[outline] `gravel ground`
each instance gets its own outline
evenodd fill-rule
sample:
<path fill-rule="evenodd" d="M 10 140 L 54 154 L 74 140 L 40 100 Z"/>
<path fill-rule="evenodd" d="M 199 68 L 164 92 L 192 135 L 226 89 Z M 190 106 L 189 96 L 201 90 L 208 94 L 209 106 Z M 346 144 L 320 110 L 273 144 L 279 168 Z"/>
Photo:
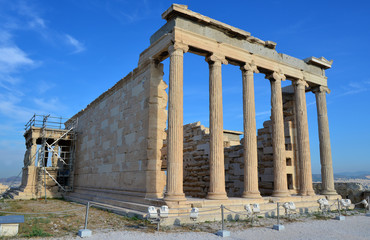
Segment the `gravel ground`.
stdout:
<path fill-rule="evenodd" d="M 231 235 L 228 239 L 295 239 L 293 240 L 300 239 L 349 239 L 353 240 L 362 239 L 370 239 L 370 217 L 362 216 L 347 216 L 345 221 L 331 220 L 312 220 L 301 222 L 285 223 L 285 230 L 279 232 L 268 227 L 251 228 L 246 230 L 241 230 L 231 231 Z M 149 240 L 153 239 L 180 240 L 187 239 L 191 240 L 212 239 L 219 239 L 221 238 L 211 233 L 197 232 L 184 232 L 168 233 L 162 232 L 150 233 L 146 233 L 135 231 L 115 231 L 115 232 L 106 230 L 98 232 L 94 230 L 92 237 L 88 238 L 89 240 L 98 239 L 128 239 Z M 63 238 L 66 239 L 81 239 L 78 237 L 74 238 Z"/>

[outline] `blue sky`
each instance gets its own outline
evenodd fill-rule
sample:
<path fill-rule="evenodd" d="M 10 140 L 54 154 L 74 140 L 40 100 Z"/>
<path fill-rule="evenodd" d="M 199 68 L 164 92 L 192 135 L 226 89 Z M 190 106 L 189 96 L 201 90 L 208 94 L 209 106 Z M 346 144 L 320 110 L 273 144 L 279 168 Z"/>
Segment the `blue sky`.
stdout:
<path fill-rule="evenodd" d="M 24 125 L 34 113 L 70 117 L 80 110 L 136 67 L 140 53 L 149 46 L 149 37 L 166 22 L 160 16 L 173 2 L 159 0 L 117 1 L 80 0 L 50 1 L 38 1 L 0 0 L 0 177 L 16 176 L 21 170 L 25 148 L 23 135 Z M 176 1 L 188 5 L 189 9 L 247 31 L 261 39 L 277 42 L 277 51 L 302 59 L 312 56 L 335 60 L 332 69 L 327 70 L 328 84 L 332 92 L 327 98 L 334 168 L 334 172 L 370 170 L 370 123 L 370 60 L 370 1 L 219 1 Z M 200 121 L 208 127 L 208 67 L 203 57 L 187 53 L 184 58 L 184 123 Z M 241 72 L 236 66 L 226 65 L 223 69 L 224 129 L 242 130 L 242 111 Z M 257 74 L 255 80 L 257 127 L 261 127 L 270 114 L 270 92 L 269 83 L 262 74 Z M 308 115 L 313 173 L 320 173 L 319 148 L 315 100 L 313 93 L 307 93 Z M 168 80 L 168 60 L 165 60 L 165 80 Z M 287 80 L 284 85 L 291 84 Z"/>

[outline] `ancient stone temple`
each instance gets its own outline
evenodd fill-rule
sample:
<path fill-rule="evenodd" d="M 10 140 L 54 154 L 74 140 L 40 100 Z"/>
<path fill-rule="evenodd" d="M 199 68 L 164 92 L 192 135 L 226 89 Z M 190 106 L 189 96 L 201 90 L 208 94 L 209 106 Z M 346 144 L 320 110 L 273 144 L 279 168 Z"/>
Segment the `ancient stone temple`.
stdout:
<path fill-rule="evenodd" d="M 115 206 L 119 211 L 145 215 L 148 206 L 168 205 L 172 214 L 179 221 L 185 221 L 191 206 L 205 208 L 222 204 L 242 206 L 247 203 L 260 203 L 263 209 L 273 209 L 276 201 L 294 201 L 298 207 L 316 206 L 317 199 L 324 197 L 334 199 L 338 197 L 334 185 L 326 97 L 329 92 L 325 70 L 330 68 L 332 63 L 324 58 L 310 57 L 302 60 L 277 52 L 275 42 L 258 39 L 247 32 L 191 11 L 184 5 L 173 4 L 161 17 L 168 22 L 150 37 L 150 46 L 140 54 L 138 67 L 65 123 L 66 127 L 79 120 L 74 130 L 76 134 L 73 170 L 73 191 L 63 193 L 67 199 L 83 202 L 92 201 Z M 185 54 L 196 54 L 204 57 L 209 65 L 209 128 L 204 127 L 199 122 L 183 126 L 183 59 Z M 222 80 L 222 67 L 228 63 L 240 69 L 240 80 L 243 84 L 243 105 L 244 132 L 227 131 L 223 129 Z M 322 195 L 316 196 L 313 190 L 306 104 L 306 94 L 315 94 L 319 124 L 320 152 L 323 188 Z M 254 74 L 263 74 L 270 83 L 271 103 L 271 117 L 257 133 L 255 115 Z M 169 83 L 163 82 L 163 61 L 170 58 Z M 290 86 L 282 88 L 281 81 L 292 81 Z M 217 219 L 216 215 L 208 218 Z"/>

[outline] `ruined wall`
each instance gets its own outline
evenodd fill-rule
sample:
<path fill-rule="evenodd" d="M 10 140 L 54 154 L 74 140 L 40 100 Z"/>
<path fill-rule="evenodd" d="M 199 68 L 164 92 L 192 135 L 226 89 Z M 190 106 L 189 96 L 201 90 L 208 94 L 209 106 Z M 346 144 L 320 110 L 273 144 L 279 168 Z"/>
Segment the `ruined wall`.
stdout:
<path fill-rule="evenodd" d="M 292 194 L 296 194 L 298 192 L 299 184 L 298 172 L 299 168 L 299 164 L 297 156 L 296 137 L 295 111 L 294 104 L 294 95 L 288 94 L 283 94 L 284 129 L 286 154 L 286 169 L 288 181 L 288 188 Z M 269 195 L 272 193 L 274 185 L 273 153 L 272 144 L 272 121 L 268 120 L 263 123 L 264 128 L 258 130 L 257 145 L 258 143 L 258 154 L 259 188 L 262 195 Z"/>
<path fill-rule="evenodd" d="M 183 184 L 185 196 L 204 198 L 207 194 L 209 186 L 209 140 L 209 129 L 197 122 L 190 124 L 184 125 L 184 154 L 183 158 L 184 164 L 184 180 Z M 229 197 L 240 197 L 244 189 L 244 170 L 243 145 L 244 138 L 240 141 L 239 139 L 242 132 L 224 130 L 224 150 L 225 178 L 226 192 Z M 294 109 L 294 96 L 289 94 L 284 94 L 283 98 L 285 137 L 286 154 L 287 162 L 287 175 L 290 174 L 289 189 L 292 194 L 296 194 L 299 188 L 298 169 L 296 142 L 295 116 Z M 272 125 L 271 121 L 264 121 L 264 128 L 258 130 L 258 154 L 259 188 L 262 195 L 269 195 L 272 193 L 274 180 L 273 169 L 272 134 Z M 164 148 L 162 149 L 163 169 L 166 169 L 166 142 L 164 142 Z"/>
<path fill-rule="evenodd" d="M 365 187 L 361 183 L 357 182 L 335 182 L 334 184 L 336 192 L 343 198 L 347 199 L 351 199 L 352 203 L 357 203 L 370 196 L 370 190 Z M 313 187 L 315 191 L 316 194 L 320 194 L 322 189 L 322 184 L 321 182 L 319 183 L 313 183 Z"/>
<path fill-rule="evenodd" d="M 209 176 L 210 172 L 209 167 L 209 128 L 205 127 L 199 122 L 184 125 L 184 155 L 183 159 L 184 165 L 184 179 L 183 186 L 185 195 L 195 197 L 205 198 L 207 194 L 209 186 Z M 226 189 L 228 196 L 241 196 L 243 189 L 243 169 L 240 170 L 240 167 L 244 167 L 243 158 L 238 155 L 243 154 L 242 145 L 241 147 L 239 137 L 240 139 L 241 132 L 224 130 L 225 171 Z M 165 159 L 163 168 L 166 168 L 166 141 L 162 150 L 162 159 Z"/>
<path fill-rule="evenodd" d="M 140 66 L 91 103 L 86 108 L 72 118 L 78 118 L 75 165 L 74 174 L 74 192 L 87 195 L 109 196 L 111 198 L 116 198 L 112 195 L 127 195 L 145 197 L 161 197 L 165 183 L 165 176 L 161 169 L 160 150 L 162 146 L 167 115 L 166 109 L 167 95 L 165 91 L 167 85 L 162 81 L 163 69 L 163 64 L 147 63 Z"/>

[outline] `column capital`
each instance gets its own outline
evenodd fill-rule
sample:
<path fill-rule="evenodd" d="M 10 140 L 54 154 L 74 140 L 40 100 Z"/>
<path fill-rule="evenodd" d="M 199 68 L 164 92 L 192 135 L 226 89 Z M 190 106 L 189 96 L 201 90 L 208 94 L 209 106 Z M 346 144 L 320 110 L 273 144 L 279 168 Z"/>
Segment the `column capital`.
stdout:
<path fill-rule="evenodd" d="M 218 54 L 213 53 L 208 56 L 207 56 L 205 60 L 209 63 L 210 63 L 214 62 L 212 63 L 220 62 L 222 64 L 228 64 L 228 62 L 225 58 L 225 56 Z"/>
<path fill-rule="evenodd" d="M 266 73 L 266 77 L 265 78 L 270 80 L 279 81 L 285 81 L 286 79 L 285 75 L 282 72 L 280 68 L 278 71 L 275 71 L 268 75 Z"/>
<path fill-rule="evenodd" d="M 178 50 L 182 50 L 183 53 L 186 53 L 187 52 L 189 48 L 188 45 L 185 44 L 180 42 L 174 42 L 173 44 L 168 47 L 168 51 L 170 55 L 175 51 Z"/>
<path fill-rule="evenodd" d="M 294 81 L 293 80 L 293 84 L 296 86 L 298 86 L 309 87 L 308 83 L 303 79 L 298 79 Z"/>
<path fill-rule="evenodd" d="M 242 66 L 239 68 L 243 71 L 245 71 L 255 73 L 259 73 L 259 72 L 256 65 L 255 64 L 253 60 L 252 61 L 251 63 L 246 63 Z"/>
<path fill-rule="evenodd" d="M 329 88 L 324 86 L 316 86 L 318 87 L 313 87 L 312 90 L 312 92 L 316 94 L 317 93 L 325 92 L 329 94 L 331 93 L 329 92 L 331 92 Z"/>

